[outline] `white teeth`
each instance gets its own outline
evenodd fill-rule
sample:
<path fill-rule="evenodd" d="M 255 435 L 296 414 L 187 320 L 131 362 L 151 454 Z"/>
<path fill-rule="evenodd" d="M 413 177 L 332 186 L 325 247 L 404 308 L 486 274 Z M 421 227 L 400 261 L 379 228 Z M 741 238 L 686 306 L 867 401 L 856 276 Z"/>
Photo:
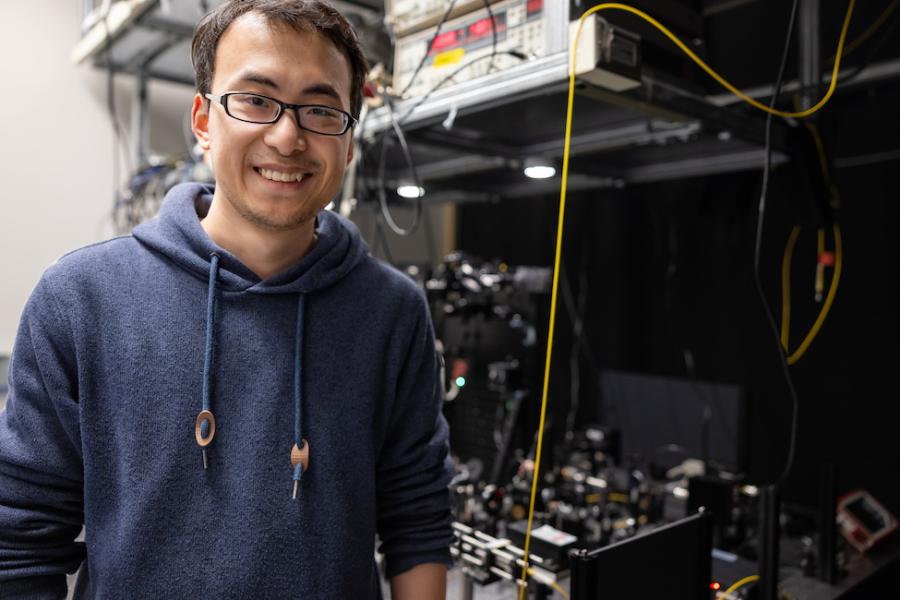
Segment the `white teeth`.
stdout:
<path fill-rule="evenodd" d="M 259 168 L 258 171 L 262 176 L 270 180 L 281 182 L 300 182 L 304 177 L 304 173 L 288 173 L 271 170 L 263 168 Z"/>

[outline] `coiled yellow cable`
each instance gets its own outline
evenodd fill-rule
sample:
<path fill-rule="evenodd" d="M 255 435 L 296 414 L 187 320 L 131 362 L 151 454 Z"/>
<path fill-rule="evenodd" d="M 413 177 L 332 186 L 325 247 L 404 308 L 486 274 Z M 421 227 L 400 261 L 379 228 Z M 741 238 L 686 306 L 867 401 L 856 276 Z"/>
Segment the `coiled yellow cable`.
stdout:
<path fill-rule="evenodd" d="M 536 495 L 539 479 L 546 414 L 558 292 L 559 272 L 563 236 L 572 128 L 575 85 L 575 54 L 585 20 L 591 15 L 601 10 L 620 10 L 631 13 L 645 20 L 658 29 L 715 80 L 731 92 L 753 106 L 771 114 L 788 118 L 803 118 L 817 112 L 828 102 L 835 90 L 843 47 L 856 0 L 850 0 L 839 39 L 831 81 L 828 91 L 818 103 L 804 111 L 786 112 L 772 109 L 748 96 L 720 76 L 669 30 L 651 16 L 638 9 L 622 3 L 604 3 L 591 7 L 581 16 L 576 34 L 570 49 L 571 59 L 567 105 L 563 162 L 562 168 L 559 207 L 551 296 L 551 302 L 540 416 L 524 549 L 523 566 L 519 592 L 519 600 L 524 599 L 528 573 L 528 561 Z M 836 286 L 832 284 L 826 304 L 830 306 Z M 839 273 L 839 262 L 835 263 L 835 274 Z"/>
<path fill-rule="evenodd" d="M 793 366 L 804 355 L 821 329 L 833 304 L 839 285 L 842 269 L 843 253 L 841 231 L 840 226 L 835 222 L 833 229 L 835 252 L 834 269 L 826 298 L 813 325 L 798 348 L 787 356 L 786 363 Z M 781 342 L 786 352 L 790 352 L 788 348 L 790 319 L 791 287 L 790 274 L 793 249 L 800 231 L 800 227 L 794 227 L 788 240 L 783 258 L 782 271 L 782 313 Z M 821 248 L 824 240 L 818 244 Z"/>

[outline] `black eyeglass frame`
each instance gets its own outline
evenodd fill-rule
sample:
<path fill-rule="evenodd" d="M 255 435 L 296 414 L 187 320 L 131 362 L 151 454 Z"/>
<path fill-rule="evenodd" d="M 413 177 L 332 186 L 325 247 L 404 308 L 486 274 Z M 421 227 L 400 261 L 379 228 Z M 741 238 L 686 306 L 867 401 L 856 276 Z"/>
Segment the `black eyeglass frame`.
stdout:
<path fill-rule="evenodd" d="M 358 124 L 358 120 L 346 111 L 331 106 L 316 104 L 295 104 L 287 103 L 265 95 L 252 92 L 229 92 L 222 94 L 204 93 L 205 97 L 222 105 L 228 116 L 242 122 L 257 124 L 271 124 L 277 122 L 287 110 L 294 110 L 297 124 L 301 129 L 320 135 L 333 136 L 341 136 Z M 246 95 L 259 97 L 273 102 L 279 106 L 279 110 L 273 119 L 266 121 L 250 121 L 233 115 L 228 107 L 228 98 L 234 95 Z M 323 108 L 341 113 L 347 117 L 345 128 L 339 133 L 326 133 L 303 127 L 299 111 L 303 108 Z"/>

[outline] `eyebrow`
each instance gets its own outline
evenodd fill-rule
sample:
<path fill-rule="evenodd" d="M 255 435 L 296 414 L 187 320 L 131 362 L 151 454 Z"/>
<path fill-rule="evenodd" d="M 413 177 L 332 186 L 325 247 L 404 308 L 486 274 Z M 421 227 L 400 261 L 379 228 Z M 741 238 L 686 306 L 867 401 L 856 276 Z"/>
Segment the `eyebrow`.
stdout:
<path fill-rule="evenodd" d="M 258 84 L 272 89 L 278 92 L 279 88 L 278 84 L 271 79 L 263 75 L 253 72 L 247 72 L 240 77 L 239 81 Z"/>
<path fill-rule="evenodd" d="M 303 95 L 311 95 L 328 96 L 340 102 L 341 98 L 339 94 L 332 85 L 320 83 L 308 87 L 303 90 Z"/>
<path fill-rule="evenodd" d="M 326 83 L 317 83 L 307 87 L 302 90 L 302 95 L 308 95 L 327 96 L 341 102 L 341 97 L 337 90 L 331 85 Z M 275 91 L 280 91 L 279 85 L 274 81 L 264 75 L 254 72 L 247 72 L 240 77 L 239 82 L 253 83 L 267 87 Z"/>

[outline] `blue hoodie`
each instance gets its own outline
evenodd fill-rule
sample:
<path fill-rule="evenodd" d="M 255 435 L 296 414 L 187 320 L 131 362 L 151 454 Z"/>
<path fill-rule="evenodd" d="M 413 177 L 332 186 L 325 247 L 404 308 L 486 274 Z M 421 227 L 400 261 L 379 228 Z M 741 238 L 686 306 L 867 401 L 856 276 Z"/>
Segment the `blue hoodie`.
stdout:
<path fill-rule="evenodd" d="M 65 576 L 83 563 L 76 598 L 284 598 L 357 600 L 374 597 L 373 552 L 377 531 L 389 578 L 423 562 L 449 563 L 448 443 L 430 321 L 424 297 L 406 277 L 372 258 L 354 225 L 328 211 L 318 215 L 318 242 L 299 263 L 265 282 L 209 239 L 198 222 L 212 200 L 197 183 L 173 188 L 157 217 L 125 236 L 70 253 L 46 271 L 25 308 L 12 355 L 8 407 L 0 416 L 0 598 L 56 598 L 65 592 Z M 196 419 L 205 407 L 215 416 L 215 433 L 204 454 L 197 442 L 213 432 Z M 297 442 L 309 452 L 308 469 L 293 466 L 290 453 Z M 85 543 L 73 542 L 84 523 Z"/>

